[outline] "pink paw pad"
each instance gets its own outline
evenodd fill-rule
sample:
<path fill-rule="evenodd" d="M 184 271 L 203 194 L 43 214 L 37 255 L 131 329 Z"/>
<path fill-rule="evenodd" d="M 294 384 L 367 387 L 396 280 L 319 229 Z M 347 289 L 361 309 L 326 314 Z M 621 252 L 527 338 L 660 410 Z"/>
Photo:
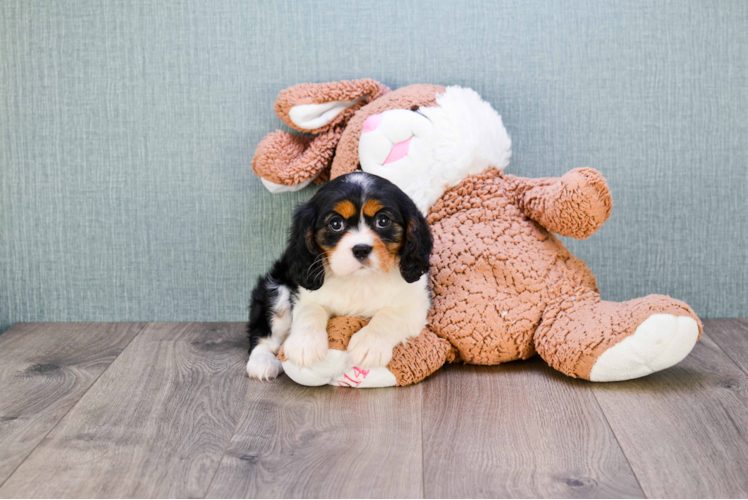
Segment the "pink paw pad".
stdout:
<path fill-rule="evenodd" d="M 412 139 L 412 137 L 408 139 L 399 143 L 395 144 L 387 157 L 384 163 L 385 165 L 399 160 L 404 157 L 408 154 L 410 142 Z"/>
<path fill-rule="evenodd" d="M 371 116 L 366 119 L 363 125 L 363 133 L 374 131 L 381 123 L 383 119 L 383 114 L 376 114 Z"/>
<path fill-rule="evenodd" d="M 347 373 L 343 375 L 346 380 L 338 381 L 338 385 L 341 387 L 358 387 L 369 374 L 370 370 L 365 369 L 361 369 L 357 367 L 353 367 L 354 377 L 355 378 L 351 378 Z"/>

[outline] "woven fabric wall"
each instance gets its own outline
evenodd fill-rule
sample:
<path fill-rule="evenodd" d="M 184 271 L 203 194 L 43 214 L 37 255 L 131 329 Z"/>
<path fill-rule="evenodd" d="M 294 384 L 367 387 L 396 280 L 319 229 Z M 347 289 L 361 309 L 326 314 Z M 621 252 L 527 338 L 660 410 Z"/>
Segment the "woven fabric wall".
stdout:
<path fill-rule="evenodd" d="M 748 317 L 748 1 L 669 1 L 525 0 L 456 2 L 287 0 L 283 1 L 136 0 L 125 2 L 6 0 L 0 6 L 0 331 L 16 321 L 65 320 L 243 320 L 253 281 L 281 251 L 293 206 L 313 193 L 313 188 L 292 195 L 270 195 L 251 172 L 250 163 L 257 141 L 280 125 L 271 106 L 279 90 L 296 83 L 371 77 L 395 88 L 416 82 L 473 87 L 501 113 L 515 145 L 510 173 L 528 176 L 557 176 L 574 167 L 591 166 L 608 178 L 616 205 L 610 221 L 590 240 L 568 244 L 596 272 L 604 299 L 623 300 L 651 293 L 669 294 L 690 303 L 702 317 Z"/>

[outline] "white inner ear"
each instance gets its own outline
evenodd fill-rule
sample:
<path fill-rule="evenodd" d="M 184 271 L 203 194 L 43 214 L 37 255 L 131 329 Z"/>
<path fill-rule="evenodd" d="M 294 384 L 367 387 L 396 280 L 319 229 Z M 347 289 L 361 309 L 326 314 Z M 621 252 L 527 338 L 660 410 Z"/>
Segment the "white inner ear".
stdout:
<path fill-rule="evenodd" d="M 312 183 L 319 175 L 318 173 L 316 176 L 301 183 L 292 186 L 277 184 L 260 177 L 261 182 L 266 189 L 273 194 L 289 192 L 295 192 L 303 189 Z"/>
<path fill-rule="evenodd" d="M 291 120 L 294 124 L 303 129 L 310 130 L 319 128 L 329 123 L 342 111 L 368 97 L 368 94 L 353 101 L 333 101 L 321 104 L 312 104 L 300 105 L 292 107 L 288 113 Z"/>

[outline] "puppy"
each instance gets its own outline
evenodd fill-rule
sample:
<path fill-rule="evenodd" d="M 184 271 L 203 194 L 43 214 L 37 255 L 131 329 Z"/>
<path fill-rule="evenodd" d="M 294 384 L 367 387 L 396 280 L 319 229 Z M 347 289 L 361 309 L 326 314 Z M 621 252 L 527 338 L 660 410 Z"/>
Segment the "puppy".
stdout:
<path fill-rule="evenodd" d="M 300 366 L 309 366 L 324 358 L 328 349 L 327 323 L 332 316 L 354 316 L 370 319 L 370 323 L 351 338 L 348 348 L 356 367 L 386 366 L 391 359 L 393 348 L 407 339 L 418 335 L 425 326 L 430 303 L 428 284 L 429 257 L 432 249 L 432 239 L 426 220 L 409 197 L 391 182 L 370 174 L 355 172 L 334 179 L 321 188 L 308 202 L 295 209 L 287 250 L 266 275 L 261 277 L 252 293 L 248 331 L 250 338 L 250 355 L 246 370 L 251 378 L 273 379 L 283 371 L 276 354 L 283 343 L 286 357 Z"/>

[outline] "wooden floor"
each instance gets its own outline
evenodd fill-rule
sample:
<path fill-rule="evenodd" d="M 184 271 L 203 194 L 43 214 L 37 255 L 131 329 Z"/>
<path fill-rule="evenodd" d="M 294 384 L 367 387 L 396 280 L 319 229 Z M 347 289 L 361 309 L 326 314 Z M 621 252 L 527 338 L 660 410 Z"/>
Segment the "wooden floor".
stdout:
<path fill-rule="evenodd" d="M 646 378 L 623 383 L 596 384 L 570 379 L 546 367 L 540 358 L 493 367 L 448 366 L 419 385 L 404 388 L 357 390 L 333 387 L 309 388 L 293 384 L 284 376 L 272 383 L 249 381 L 244 372 L 247 344 L 241 323 L 53 323 L 19 324 L 0 336 L 0 497 L 630 497 L 748 497 L 748 320 L 705 320 L 705 334 L 690 356 L 680 365 Z"/>

